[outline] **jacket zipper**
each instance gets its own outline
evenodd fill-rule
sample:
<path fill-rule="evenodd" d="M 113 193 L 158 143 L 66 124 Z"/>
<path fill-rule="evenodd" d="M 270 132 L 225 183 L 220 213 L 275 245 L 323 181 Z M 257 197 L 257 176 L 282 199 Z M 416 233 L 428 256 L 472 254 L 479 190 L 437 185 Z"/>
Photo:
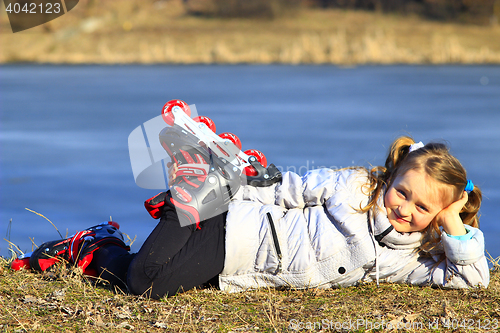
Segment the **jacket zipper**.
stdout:
<path fill-rule="evenodd" d="M 282 263 L 282 253 L 280 248 L 276 231 L 274 223 L 272 217 L 271 213 L 267 212 L 269 213 L 266 214 L 268 219 L 271 230 L 274 245 L 278 258 L 278 267 L 276 273 L 280 272 L 281 271 Z"/>

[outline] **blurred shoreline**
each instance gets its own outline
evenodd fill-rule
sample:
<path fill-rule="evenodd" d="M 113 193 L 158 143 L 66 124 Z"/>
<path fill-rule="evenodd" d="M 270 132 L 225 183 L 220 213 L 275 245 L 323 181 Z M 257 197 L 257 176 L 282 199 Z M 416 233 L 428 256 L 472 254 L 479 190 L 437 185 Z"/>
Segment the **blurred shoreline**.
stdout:
<path fill-rule="evenodd" d="M 284 64 L 331 64 L 345 66 L 365 64 L 500 64 L 500 26 L 493 23 L 487 26 L 431 21 L 414 16 L 336 9 L 302 8 L 293 14 L 273 19 L 226 19 L 188 15 L 180 0 L 163 1 L 111 1 L 100 4 L 96 2 L 82 2 L 71 11 L 59 18 L 37 27 L 13 34 L 10 27 L 6 12 L 0 13 L 0 64 L 23 62 L 65 64 Z"/>

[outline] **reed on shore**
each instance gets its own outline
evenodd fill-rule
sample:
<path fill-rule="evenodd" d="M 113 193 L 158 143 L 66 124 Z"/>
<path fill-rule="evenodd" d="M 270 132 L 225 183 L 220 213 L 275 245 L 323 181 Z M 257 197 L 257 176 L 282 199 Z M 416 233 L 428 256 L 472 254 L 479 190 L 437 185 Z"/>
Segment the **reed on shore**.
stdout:
<path fill-rule="evenodd" d="M 0 14 L 0 63 L 26 62 L 79 64 L 83 63 L 114 64 L 140 63 L 145 64 L 161 63 L 174 64 L 212 64 L 216 63 L 235 64 L 239 63 L 262 64 L 325 64 L 346 65 L 369 64 L 500 64 L 500 26 L 494 24 L 485 26 L 429 21 L 416 16 L 335 9 L 301 8 L 292 14 L 271 19 L 253 18 L 220 18 L 189 15 L 180 0 L 138 2 L 130 0 L 96 3 L 91 7 L 81 5 L 59 18 L 41 26 L 13 34 L 10 29 L 6 13 Z"/>

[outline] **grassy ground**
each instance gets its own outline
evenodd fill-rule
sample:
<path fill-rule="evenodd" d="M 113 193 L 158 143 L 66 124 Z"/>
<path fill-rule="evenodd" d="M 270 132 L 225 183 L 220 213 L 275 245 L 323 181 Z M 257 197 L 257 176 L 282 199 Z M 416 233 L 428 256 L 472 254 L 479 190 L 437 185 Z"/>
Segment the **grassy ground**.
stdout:
<path fill-rule="evenodd" d="M 158 301 L 128 295 L 84 280 L 79 273 L 61 267 L 54 272 L 42 274 L 10 270 L 6 259 L 0 257 L 0 332 L 83 332 L 92 331 L 120 332 L 129 331 L 152 332 L 283 332 L 291 331 L 314 332 L 352 331 L 357 332 L 374 331 L 437 332 L 444 331 L 473 332 L 496 331 L 495 327 L 500 327 L 500 276 L 498 261 L 491 275 L 491 283 L 487 289 L 447 290 L 392 284 L 383 284 L 378 287 L 372 283 L 359 286 L 339 289 L 294 291 L 261 290 L 232 294 L 224 293 L 215 289 L 199 289 Z"/>
<path fill-rule="evenodd" d="M 500 26 L 476 26 L 424 21 L 418 18 L 352 11 L 303 9 L 293 17 L 285 17 L 274 20 L 216 19 L 187 16 L 179 0 L 153 1 L 108 0 L 97 2 L 92 7 L 82 2 L 73 11 L 43 26 L 12 34 L 4 10 L 0 15 L 0 63 L 23 61 L 62 63 L 328 63 L 345 65 L 369 63 L 500 63 Z M 376 285 L 372 283 L 350 288 L 322 290 L 291 291 L 261 290 L 235 294 L 227 294 L 214 289 L 193 290 L 175 297 L 156 301 L 134 296 L 86 281 L 78 272 L 62 268 L 50 274 L 37 274 L 25 271 L 10 271 L 6 258 L 0 258 L 0 332 L 78 332 L 93 331 L 120 332 L 124 331 L 213 332 L 276 332 L 300 330 L 305 331 L 369 331 L 394 327 L 400 331 L 444 331 L 449 326 L 463 332 L 488 331 L 500 326 L 500 272 L 493 270 L 489 289 L 447 290 L 388 284 Z"/>
<path fill-rule="evenodd" d="M 0 13 L 0 63 L 26 61 L 56 63 L 274 63 L 298 64 L 302 63 L 346 65 L 372 63 L 444 64 L 449 63 L 500 63 L 500 25 L 479 26 L 450 23 L 431 22 L 416 17 L 367 12 L 337 10 L 303 9 L 294 14 L 272 20 L 256 19 L 224 19 L 188 16 L 180 0 L 146 1 L 130 0 L 110 0 L 106 1 L 83 1 L 67 14 L 44 25 L 12 34 L 5 10 Z"/>

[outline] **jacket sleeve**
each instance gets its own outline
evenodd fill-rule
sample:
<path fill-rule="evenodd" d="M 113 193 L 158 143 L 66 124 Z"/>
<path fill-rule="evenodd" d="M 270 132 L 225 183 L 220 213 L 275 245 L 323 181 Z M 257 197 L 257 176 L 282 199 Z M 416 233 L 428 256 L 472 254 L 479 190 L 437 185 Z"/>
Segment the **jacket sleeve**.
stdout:
<path fill-rule="evenodd" d="M 323 205 L 338 192 L 352 193 L 358 191 L 360 185 L 366 182 L 366 176 L 357 169 L 350 169 L 336 170 L 324 168 L 310 171 L 302 177 L 294 173 L 288 172 L 283 174 L 283 179 L 280 185 L 276 187 L 275 198 L 275 204 L 288 209 L 309 207 Z M 356 191 L 352 190 L 356 187 Z M 363 175 L 363 177 L 358 176 Z"/>
<path fill-rule="evenodd" d="M 301 209 L 314 206 L 323 205 L 333 196 L 339 192 L 345 193 L 340 196 L 349 196 L 353 193 L 359 192 L 359 186 L 367 181 L 366 173 L 359 169 L 348 169 L 336 170 L 325 168 L 310 171 L 302 177 L 295 173 L 291 172 L 287 172 L 283 173 L 281 183 L 266 187 L 242 186 L 232 199 L 239 200 L 258 202 L 262 204 L 274 204 L 287 209 Z M 354 201 L 359 200 L 361 199 L 356 197 Z M 366 194 L 361 197 L 366 199 Z"/>
<path fill-rule="evenodd" d="M 444 254 L 430 257 L 426 256 L 420 256 L 417 260 L 410 263 L 404 268 L 399 277 L 390 280 L 396 282 L 405 282 L 418 285 L 435 285 L 447 288 L 452 288 L 456 289 L 480 286 L 483 287 L 488 287 L 490 277 L 488 264 L 484 252 L 484 237 L 482 232 L 478 229 L 466 225 L 472 237 L 465 239 L 457 239 L 450 236 L 443 232 L 441 240 L 444 250 Z"/>
<path fill-rule="evenodd" d="M 302 177 L 295 173 L 291 172 L 287 172 L 283 173 L 281 183 L 266 187 L 242 186 L 232 199 L 236 200 L 241 200 L 257 202 L 264 204 L 275 204 L 284 208 L 291 209 L 297 208 L 301 209 L 307 206 L 321 205 L 332 195 L 338 175 L 333 169 L 320 169 L 312 170 Z"/>

